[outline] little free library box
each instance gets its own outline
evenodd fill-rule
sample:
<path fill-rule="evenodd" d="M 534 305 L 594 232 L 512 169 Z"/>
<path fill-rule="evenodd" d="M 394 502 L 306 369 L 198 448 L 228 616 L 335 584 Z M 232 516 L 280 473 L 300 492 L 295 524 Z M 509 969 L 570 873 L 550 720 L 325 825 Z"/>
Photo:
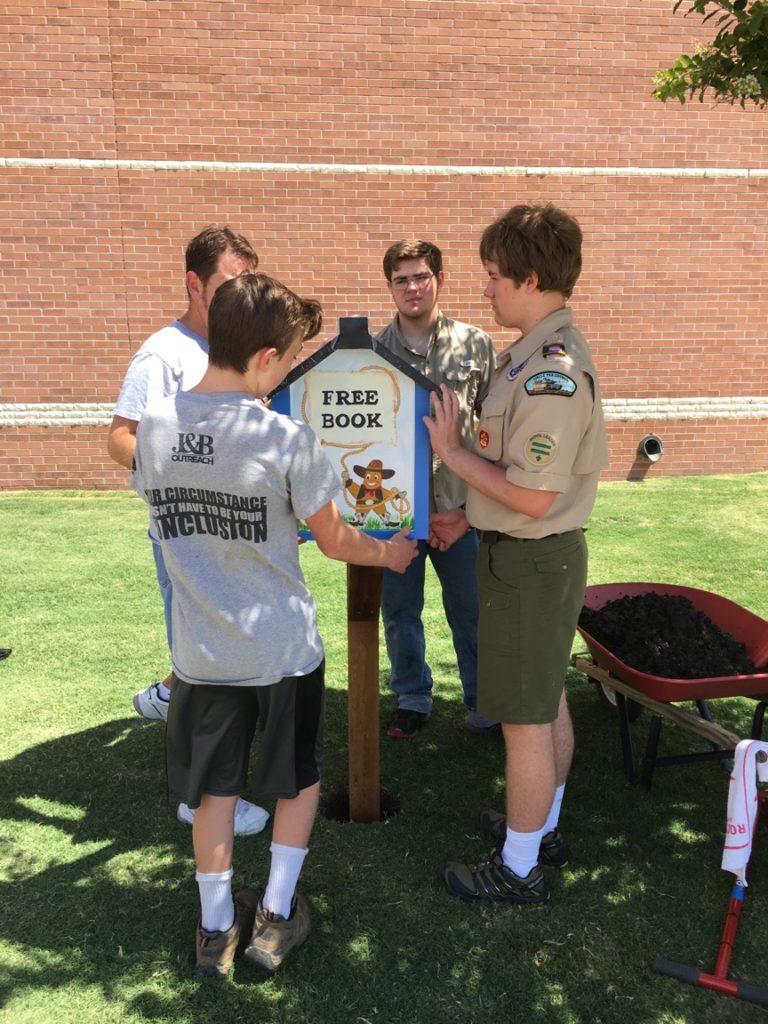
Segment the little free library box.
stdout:
<path fill-rule="evenodd" d="M 419 540 L 428 536 L 430 469 L 429 438 L 422 418 L 430 413 L 430 392 L 438 390 L 435 385 L 373 339 L 366 317 L 346 317 L 339 320 L 339 334 L 296 367 L 270 396 L 272 409 L 312 426 L 341 480 L 342 490 L 336 502 L 346 522 L 375 537 L 386 538 L 405 527 L 411 527 L 411 536 Z M 312 539 L 306 523 L 299 524 L 301 537 Z"/>

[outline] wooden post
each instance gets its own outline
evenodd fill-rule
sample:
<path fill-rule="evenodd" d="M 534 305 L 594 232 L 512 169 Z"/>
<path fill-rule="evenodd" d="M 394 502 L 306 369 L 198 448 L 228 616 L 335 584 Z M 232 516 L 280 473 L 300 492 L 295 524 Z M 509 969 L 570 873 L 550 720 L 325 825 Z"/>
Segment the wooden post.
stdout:
<path fill-rule="evenodd" d="M 348 730 L 349 752 L 349 799 L 350 821 L 360 823 L 369 823 L 380 820 L 380 763 L 378 626 L 383 570 L 376 568 L 347 565 L 348 653 Z"/>

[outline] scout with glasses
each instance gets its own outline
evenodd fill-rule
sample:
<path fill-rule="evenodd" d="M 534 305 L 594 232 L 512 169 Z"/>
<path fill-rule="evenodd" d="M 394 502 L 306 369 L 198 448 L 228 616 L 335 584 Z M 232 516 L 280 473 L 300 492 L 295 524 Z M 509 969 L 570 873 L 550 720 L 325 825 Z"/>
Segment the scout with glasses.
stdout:
<path fill-rule="evenodd" d="M 498 723 L 476 711 L 477 601 L 474 566 L 478 542 L 472 530 L 446 553 L 430 548 L 426 541 L 419 541 L 419 554 L 403 576 L 385 570 L 382 591 L 382 617 L 391 669 L 389 682 L 397 701 L 387 732 L 394 739 L 413 738 L 423 727 L 432 711 L 432 674 L 426 659 L 426 645 L 422 617 L 426 560 L 430 559 L 441 584 L 443 605 L 451 631 L 464 695 L 466 729 L 482 733 L 498 731 Z M 477 328 L 446 317 L 439 308 L 439 296 L 444 280 L 441 251 L 434 244 L 417 238 L 395 242 L 384 255 L 383 268 L 397 312 L 392 321 L 375 339 L 438 385 L 446 382 L 459 401 L 462 437 L 468 444 L 473 434 L 476 415 L 490 383 L 495 357 L 491 337 Z M 468 488 L 441 460 L 433 459 L 430 495 L 431 511 L 447 511 L 464 505 Z"/>

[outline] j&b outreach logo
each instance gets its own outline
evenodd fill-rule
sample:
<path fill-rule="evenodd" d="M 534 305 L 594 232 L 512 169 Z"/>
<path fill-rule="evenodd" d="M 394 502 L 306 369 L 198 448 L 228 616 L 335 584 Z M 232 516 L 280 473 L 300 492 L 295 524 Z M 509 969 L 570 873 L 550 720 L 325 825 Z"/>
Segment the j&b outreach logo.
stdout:
<path fill-rule="evenodd" d="M 212 435 L 189 433 L 178 433 L 178 445 L 172 448 L 172 461 L 194 463 L 213 464 L 214 447 Z"/>

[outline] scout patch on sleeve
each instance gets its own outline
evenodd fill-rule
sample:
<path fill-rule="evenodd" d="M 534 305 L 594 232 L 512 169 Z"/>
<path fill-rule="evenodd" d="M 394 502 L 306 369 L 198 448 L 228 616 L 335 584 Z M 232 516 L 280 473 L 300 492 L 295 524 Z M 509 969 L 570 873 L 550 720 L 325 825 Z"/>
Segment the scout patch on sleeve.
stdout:
<path fill-rule="evenodd" d="M 478 442 L 480 448 L 485 449 L 489 446 L 490 442 L 490 436 L 487 430 L 481 429 L 478 435 Z"/>
<path fill-rule="evenodd" d="M 538 432 L 530 435 L 525 444 L 525 455 L 527 460 L 531 463 L 538 466 L 546 465 L 554 460 L 557 452 L 557 443 L 554 437 L 547 433 Z"/>
<path fill-rule="evenodd" d="M 513 382 L 520 375 L 527 364 L 530 358 L 530 357 L 522 363 L 517 366 L 510 369 L 506 375 L 506 379 L 511 382 Z"/>
<path fill-rule="evenodd" d="M 541 350 L 544 358 L 553 357 L 565 357 L 567 353 L 566 349 L 562 342 L 558 340 L 551 340 L 544 343 Z"/>
<path fill-rule="evenodd" d="M 531 396 L 550 395 L 556 395 L 566 397 L 571 397 L 577 389 L 576 382 L 566 374 L 555 371 L 543 371 L 533 375 L 526 380 L 524 385 L 526 393 Z"/>

